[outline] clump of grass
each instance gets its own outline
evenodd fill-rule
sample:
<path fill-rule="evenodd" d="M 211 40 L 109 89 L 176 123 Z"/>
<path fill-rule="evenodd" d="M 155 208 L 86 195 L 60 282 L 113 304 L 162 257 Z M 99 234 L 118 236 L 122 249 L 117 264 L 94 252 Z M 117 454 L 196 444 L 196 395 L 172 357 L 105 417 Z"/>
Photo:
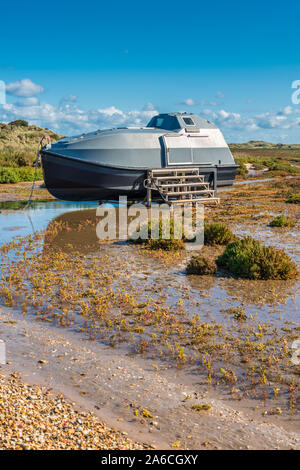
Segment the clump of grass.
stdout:
<path fill-rule="evenodd" d="M 227 314 L 228 313 L 231 315 L 233 315 L 233 318 L 238 321 L 246 321 L 247 319 L 247 315 L 243 307 L 239 306 L 240 307 L 232 307 L 227 310 Z"/>
<path fill-rule="evenodd" d="M 286 201 L 287 203 L 296 204 L 300 204 L 300 194 L 293 194 L 289 196 Z"/>
<path fill-rule="evenodd" d="M 182 239 L 175 239 L 169 238 L 171 239 L 165 239 L 161 238 L 159 239 L 149 239 L 147 244 L 150 249 L 155 250 L 161 249 L 164 250 L 168 251 L 175 250 L 181 250 L 185 248 L 185 245 Z"/>
<path fill-rule="evenodd" d="M 231 242 L 237 240 L 237 236 L 223 223 L 205 223 L 204 228 L 204 243 L 211 246 L 220 245 L 226 245 Z"/>
<path fill-rule="evenodd" d="M 281 214 L 271 221 L 269 224 L 270 227 L 292 227 L 296 224 L 291 220 L 287 219 L 283 214 Z"/>
<path fill-rule="evenodd" d="M 142 415 L 143 417 L 152 419 L 153 417 L 153 416 L 148 410 L 144 409 L 142 411 Z"/>
<path fill-rule="evenodd" d="M 220 368 L 219 370 L 222 375 L 222 378 L 225 382 L 230 383 L 236 383 L 237 379 L 237 378 L 234 372 L 230 369 L 227 370 L 223 368 Z"/>
<path fill-rule="evenodd" d="M 175 238 L 177 226 L 173 219 L 170 220 L 170 231 L 168 239 L 164 233 L 164 230 L 162 220 L 160 220 L 152 225 L 151 221 L 149 221 L 148 226 L 146 230 L 148 230 L 148 238 L 146 239 L 139 238 L 136 240 L 132 240 L 133 243 L 138 244 L 143 244 L 148 248 L 152 250 L 156 250 L 160 249 L 168 251 L 175 250 L 181 250 L 185 248 L 185 237 L 183 233 L 181 238 Z M 154 232 L 156 228 L 158 233 L 158 238 L 151 238 L 151 233 L 153 229 Z"/>
<path fill-rule="evenodd" d="M 212 407 L 212 405 L 208 404 L 201 404 L 203 405 L 198 404 L 194 404 L 191 406 L 192 410 L 200 412 L 198 411 L 209 411 Z"/>
<path fill-rule="evenodd" d="M 189 274 L 206 275 L 211 275 L 215 274 L 217 270 L 217 266 L 215 262 L 210 260 L 205 257 L 201 255 L 194 255 L 190 260 L 186 268 L 186 272 Z"/>
<path fill-rule="evenodd" d="M 264 246 L 258 241 L 250 237 L 246 237 L 232 243 L 228 244 L 224 252 L 217 260 L 217 264 L 229 270 L 230 272 L 243 278 L 252 279 L 280 279 L 284 280 L 298 278 L 298 273 L 297 266 L 284 251 L 271 247 Z"/>

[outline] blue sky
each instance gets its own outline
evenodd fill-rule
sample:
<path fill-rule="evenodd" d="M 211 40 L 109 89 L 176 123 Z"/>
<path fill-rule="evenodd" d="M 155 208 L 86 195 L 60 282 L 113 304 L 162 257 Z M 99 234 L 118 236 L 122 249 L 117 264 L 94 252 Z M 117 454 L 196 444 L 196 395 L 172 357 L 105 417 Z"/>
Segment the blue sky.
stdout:
<path fill-rule="evenodd" d="M 88 0 L 79 3 L 53 0 L 50 4 L 35 1 L 6 3 L 1 5 L 1 22 L 0 79 L 6 83 L 6 104 L 0 107 L 0 122 L 23 118 L 33 123 L 52 128 L 64 134 L 78 133 L 97 128 L 124 125 L 144 125 L 153 113 L 186 110 L 204 115 L 218 124 L 229 141 L 243 141 L 251 139 L 262 139 L 277 142 L 300 143 L 300 104 L 292 103 L 292 82 L 300 79 L 300 51 L 299 47 L 300 3 L 288 0 L 280 5 L 270 1 L 253 1 L 249 3 L 234 0 L 209 2 L 155 1 L 99 2 Z"/>

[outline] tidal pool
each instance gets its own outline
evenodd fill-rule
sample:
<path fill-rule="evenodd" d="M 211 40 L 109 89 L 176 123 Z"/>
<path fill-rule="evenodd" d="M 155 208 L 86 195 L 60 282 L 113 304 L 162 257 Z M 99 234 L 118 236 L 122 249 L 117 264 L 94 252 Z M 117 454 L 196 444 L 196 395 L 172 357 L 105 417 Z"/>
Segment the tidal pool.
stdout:
<path fill-rule="evenodd" d="M 2 208 L 0 216 L 1 241 L 4 245 L 19 237 L 34 235 L 31 239 L 19 239 L 20 243 L 13 248 L 14 258 L 9 257 L 10 248 L 2 250 L 2 280 L 0 286 L 4 305 L 18 309 L 25 315 L 31 315 L 60 327 L 69 327 L 88 339 L 102 342 L 127 353 L 144 355 L 170 363 L 175 367 L 184 367 L 205 375 L 208 384 L 227 385 L 233 394 L 255 395 L 253 390 L 260 389 L 268 395 L 273 395 L 275 383 L 285 383 L 287 387 L 282 394 L 283 404 L 290 403 L 288 383 L 299 381 L 299 368 L 290 364 L 292 342 L 299 337 L 299 281 L 252 281 L 236 279 L 221 271 L 214 277 L 186 276 L 185 267 L 190 254 L 184 251 L 175 253 L 153 252 L 126 242 L 113 240 L 99 241 L 96 235 L 96 204 L 78 204 L 53 201 L 45 203 L 36 203 L 26 210 Z M 264 227 L 255 235 L 248 226 L 238 225 L 235 230 L 238 235 L 250 233 L 270 244 L 274 244 L 287 250 L 292 258 L 299 263 L 295 232 L 271 231 Z M 222 248 L 203 248 L 217 256 Z M 238 320 L 241 312 L 245 317 L 244 321 Z"/>
<path fill-rule="evenodd" d="M 1 244 L 9 242 L 17 235 L 23 237 L 32 234 L 36 231 L 46 228 L 49 222 L 56 217 L 67 212 L 77 210 L 94 207 L 97 207 L 97 203 L 77 203 L 54 200 L 56 201 L 38 202 L 33 201 L 28 208 L 25 208 L 25 204 L 21 202 L 0 202 L 0 238 Z"/>

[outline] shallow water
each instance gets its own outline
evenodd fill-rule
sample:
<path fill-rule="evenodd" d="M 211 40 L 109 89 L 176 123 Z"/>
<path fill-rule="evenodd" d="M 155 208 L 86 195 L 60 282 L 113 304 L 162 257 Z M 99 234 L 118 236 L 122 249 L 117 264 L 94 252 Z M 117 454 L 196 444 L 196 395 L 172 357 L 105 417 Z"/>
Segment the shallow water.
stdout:
<path fill-rule="evenodd" d="M 99 242 L 95 228 L 97 203 L 66 203 L 58 201 L 35 203 L 28 209 L 1 208 L 0 217 L 1 243 L 7 243 L 17 236 L 25 236 L 45 228 L 44 243 L 55 250 L 59 249 L 68 254 L 84 254 L 85 269 L 99 269 L 99 274 L 107 274 L 110 278 L 112 290 L 132 295 L 139 304 L 145 302 L 150 305 L 149 309 L 169 308 L 171 312 L 184 326 L 196 315 L 201 323 L 205 323 L 222 325 L 225 331 L 239 339 L 245 334 L 228 309 L 242 306 L 251 324 L 251 315 L 260 325 L 267 325 L 267 338 L 276 327 L 283 334 L 282 328 L 299 326 L 299 281 L 251 281 L 232 278 L 220 271 L 217 276 L 187 276 L 184 270 L 190 253 L 175 254 L 165 258 L 123 241 L 113 241 Z M 233 230 L 240 235 L 252 235 L 268 244 L 275 245 L 286 250 L 294 260 L 300 264 L 296 233 L 293 229 L 289 230 L 271 229 L 264 225 L 251 227 L 240 224 Z M 79 338 L 88 338 L 86 330 L 82 328 L 87 321 L 96 326 L 101 335 L 105 329 L 103 325 L 103 318 L 94 312 L 92 318 L 86 316 L 70 302 L 70 310 L 74 323 L 70 328 L 78 333 Z M 142 334 L 133 337 L 125 331 L 118 344 L 121 356 L 127 353 L 132 353 L 134 340 L 149 339 L 154 333 L 160 336 L 167 327 L 148 324 L 146 319 Z M 127 316 L 126 305 L 119 304 L 124 319 L 130 327 L 142 325 L 137 317 Z M 110 291 L 105 285 L 97 284 L 101 276 L 96 277 L 96 298 Z M 41 306 L 32 315 L 27 311 L 27 321 L 34 321 Z M 112 328 L 103 339 L 106 344 L 114 330 Z M 61 228 L 57 232 L 53 232 L 52 220 Z M 77 274 L 70 273 L 70 279 L 76 283 Z M 64 306 L 57 303 L 54 308 L 58 311 Z M 66 290 L 75 293 L 71 286 L 66 285 Z M 173 359 L 165 359 L 170 361 L 173 367 L 177 362 Z M 182 344 L 186 344 L 187 338 L 181 338 Z M 239 377 L 244 380 L 243 371 Z M 108 315 L 115 316 L 112 310 Z M 92 265 L 95 260 L 99 265 Z M 170 335 L 170 342 L 174 341 Z M 65 279 L 69 276 L 66 272 Z"/>
<path fill-rule="evenodd" d="M 79 210 L 95 207 L 96 208 L 98 204 L 96 202 L 90 203 L 77 203 L 54 200 L 56 201 L 38 202 L 32 202 L 28 208 L 24 208 L 24 203 L 14 202 L 0 202 L 0 240 L 1 244 L 10 242 L 14 237 L 19 236 L 24 237 L 35 232 L 46 228 L 50 221 L 60 215 L 70 211 Z"/>
<path fill-rule="evenodd" d="M 218 189 L 218 192 L 225 192 L 234 190 L 236 187 L 236 186 L 252 184 L 258 184 L 264 182 L 268 182 L 273 180 L 276 178 L 264 178 L 262 179 L 252 179 L 248 180 L 236 181 L 233 186 L 226 187 L 222 187 Z"/>
<path fill-rule="evenodd" d="M 136 247 L 121 241 L 105 243 L 101 245 L 101 256 L 108 255 L 112 261 L 119 258 L 124 264 L 124 275 L 133 288 L 138 291 L 142 301 L 147 295 L 146 287 L 151 289 L 150 295 L 154 298 L 159 298 L 162 291 L 166 299 L 166 304 L 172 306 L 182 299 L 184 309 L 192 315 L 200 311 L 204 319 L 226 324 L 228 319 L 224 312 L 227 308 L 243 305 L 248 315 L 255 314 L 260 321 L 270 321 L 278 327 L 288 321 L 299 323 L 299 283 L 292 281 L 250 281 L 231 278 L 221 273 L 216 277 L 185 276 L 186 255 L 167 266 L 158 259 L 148 254 L 141 254 Z M 24 236 L 46 228 L 52 220 L 69 225 L 69 229 L 61 229 L 52 242 L 61 249 L 72 249 L 93 257 L 98 257 L 99 243 L 96 235 L 95 224 L 84 226 L 86 219 L 95 219 L 96 203 L 68 203 L 57 201 L 35 203 L 27 210 L 2 210 L 0 214 L 0 231 L 2 243 L 7 243 L 17 236 Z M 296 262 L 300 265 L 300 258 L 297 240 L 297 232 L 276 230 L 263 226 L 256 227 L 250 230 L 248 226 L 238 225 L 235 231 L 241 235 L 252 235 L 266 243 L 285 249 Z M 159 292 L 155 293 L 155 286 L 159 286 Z M 199 301 L 201 308 L 196 305 Z"/>

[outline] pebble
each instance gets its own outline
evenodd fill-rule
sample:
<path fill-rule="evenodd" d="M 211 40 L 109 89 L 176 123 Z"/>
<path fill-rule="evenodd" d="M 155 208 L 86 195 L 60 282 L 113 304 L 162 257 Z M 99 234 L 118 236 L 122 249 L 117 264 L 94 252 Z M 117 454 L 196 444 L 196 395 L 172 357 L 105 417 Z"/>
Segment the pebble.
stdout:
<path fill-rule="evenodd" d="M 149 446 L 131 441 L 127 436 L 127 432 L 121 432 L 111 429 L 101 422 L 90 412 L 81 412 L 74 409 L 73 404 L 69 403 L 62 395 L 54 397 L 43 387 L 28 385 L 22 381 L 18 374 L 14 373 L 7 377 L 0 375 L 0 450 L 8 449 L 12 450 L 85 449 L 103 449 L 128 450 L 149 448 Z"/>

